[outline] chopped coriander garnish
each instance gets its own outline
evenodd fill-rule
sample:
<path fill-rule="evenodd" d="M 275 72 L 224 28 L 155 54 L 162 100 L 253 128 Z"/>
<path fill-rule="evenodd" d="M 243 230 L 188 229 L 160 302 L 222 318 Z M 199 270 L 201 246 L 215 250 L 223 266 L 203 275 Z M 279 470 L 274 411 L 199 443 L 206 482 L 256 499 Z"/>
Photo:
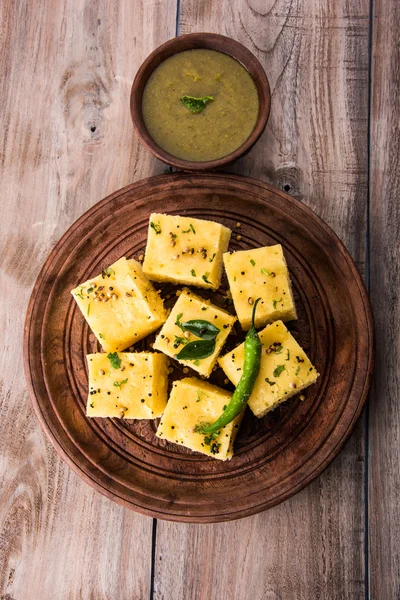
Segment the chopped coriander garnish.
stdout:
<path fill-rule="evenodd" d="M 203 308 L 200 310 L 205 311 L 209 308 L 207 307 L 201 307 Z"/>
<path fill-rule="evenodd" d="M 300 370 L 300 366 L 298 366 L 296 370 L 295 375 L 296 377 L 298 375 Z"/>
<path fill-rule="evenodd" d="M 286 359 L 287 361 L 290 360 L 290 352 L 288 348 L 287 353 L 287 358 Z"/>
<path fill-rule="evenodd" d="M 161 227 L 159 221 L 158 223 L 150 222 L 150 227 L 155 231 L 156 235 L 161 234 Z"/>
<path fill-rule="evenodd" d="M 90 313 L 90 309 L 91 305 L 89 302 L 87 309 L 87 315 L 88 317 Z"/>
<path fill-rule="evenodd" d="M 108 360 L 109 359 L 111 366 L 115 369 L 120 369 L 121 365 L 121 360 L 119 357 L 117 352 L 113 352 L 115 353 L 109 353 L 107 356 Z"/>
<path fill-rule="evenodd" d="M 205 397 L 209 397 L 206 393 L 199 390 L 197 390 L 197 398 L 196 402 L 200 402 L 201 400 L 201 395 L 204 395 Z M 196 431 L 196 428 L 195 429 Z"/>
<path fill-rule="evenodd" d="M 265 379 L 265 380 L 270 386 L 275 385 L 276 382 L 274 382 L 270 381 L 268 377 L 266 378 Z"/>
<path fill-rule="evenodd" d="M 181 231 L 184 233 L 190 233 L 191 229 L 190 231 L 190 228 L 186 230 Z"/>
<path fill-rule="evenodd" d="M 282 301 L 282 297 L 278 300 L 273 300 L 273 308 L 276 309 L 277 307 L 277 303 Z"/>
<path fill-rule="evenodd" d="M 104 279 L 106 277 L 110 277 L 111 275 L 115 275 L 115 271 L 110 267 L 106 267 L 102 272 L 102 278 Z"/>
<path fill-rule="evenodd" d="M 192 224 L 190 222 L 190 228 L 195 235 L 196 233 L 196 232 Z"/>
<path fill-rule="evenodd" d="M 173 344 L 174 349 L 175 348 L 178 348 L 179 345 L 184 345 L 190 342 L 184 337 L 176 336 L 175 334 L 175 340 Z"/>
<path fill-rule="evenodd" d="M 194 269 L 191 269 L 191 275 L 194 277 L 196 277 L 196 273 Z"/>
<path fill-rule="evenodd" d="M 216 253 L 213 253 L 213 255 L 209 260 L 209 262 L 212 262 L 214 259 L 216 255 Z"/>
<path fill-rule="evenodd" d="M 194 365 L 199 366 L 200 366 L 200 361 L 199 359 L 195 359 L 197 360 L 193 361 Z"/>
<path fill-rule="evenodd" d="M 274 371 L 273 374 L 274 377 L 279 377 L 282 372 L 287 369 L 286 368 L 285 365 L 278 365 Z"/>
<path fill-rule="evenodd" d="M 251 262 L 252 266 L 255 266 L 256 263 L 255 262 L 253 259 L 250 259 L 250 264 Z"/>
<path fill-rule="evenodd" d="M 100 339 L 104 339 L 104 335 L 101 333 L 99 333 L 99 337 Z"/>
<path fill-rule="evenodd" d="M 221 446 L 221 443 L 220 443 L 213 441 L 210 445 L 210 450 L 213 455 L 218 454 Z"/>
<path fill-rule="evenodd" d="M 116 387 L 120 387 L 118 388 L 122 389 L 122 385 L 126 384 L 128 382 L 128 378 L 125 379 L 120 381 L 114 381 L 113 384 Z"/>
<path fill-rule="evenodd" d="M 90 403 L 90 407 L 93 408 L 94 408 L 94 403 L 92 403 L 94 402 Z"/>
<path fill-rule="evenodd" d="M 83 287 L 80 287 L 79 290 L 79 292 L 75 293 L 75 296 L 77 296 L 81 298 L 82 299 L 84 299 L 83 292 Z"/>
<path fill-rule="evenodd" d="M 87 290 L 87 292 L 88 294 L 92 292 L 94 288 L 93 287 L 89 287 Z"/>
<path fill-rule="evenodd" d="M 175 323 L 175 324 L 183 330 L 184 330 L 182 324 L 180 320 L 182 318 L 183 314 L 184 313 L 179 313 L 177 316 Z"/>
<path fill-rule="evenodd" d="M 210 274 L 211 273 L 207 272 L 203 275 L 202 274 L 202 278 L 206 283 L 211 284 L 213 283 L 209 281 L 208 278 Z"/>
<path fill-rule="evenodd" d="M 269 276 L 271 275 L 269 271 L 263 268 L 261 268 L 261 273 Z"/>

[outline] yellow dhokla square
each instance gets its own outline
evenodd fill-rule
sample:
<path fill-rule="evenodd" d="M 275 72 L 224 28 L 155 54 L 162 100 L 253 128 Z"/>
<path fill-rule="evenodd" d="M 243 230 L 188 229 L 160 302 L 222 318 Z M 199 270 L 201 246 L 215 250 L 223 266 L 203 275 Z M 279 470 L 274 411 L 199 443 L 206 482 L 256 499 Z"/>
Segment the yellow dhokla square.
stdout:
<path fill-rule="evenodd" d="M 222 270 L 222 256 L 228 247 L 231 231 L 219 223 L 187 217 L 158 214 L 152 214 L 150 218 L 147 243 L 143 268 L 144 272 L 150 280 L 172 282 L 178 284 L 183 284 L 215 289 L 219 288 Z"/>
<path fill-rule="evenodd" d="M 260 418 L 279 404 L 303 390 L 316 381 L 319 375 L 303 350 L 281 321 L 278 321 L 269 325 L 258 334 L 263 345 L 261 359 L 260 371 L 248 403 L 250 408 L 255 415 Z M 244 343 L 231 352 L 219 359 L 219 363 L 227 376 L 235 386 L 238 383 L 242 373 L 244 358 Z"/>
<path fill-rule="evenodd" d="M 158 437 L 213 457 L 220 460 L 226 460 L 231 458 L 233 454 L 233 443 L 242 418 L 243 412 L 233 421 L 225 427 L 212 439 L 208 436 L 195 431 L 196 426 L 206 423 L 212 423 L 220 416 L 232 397 L 230 393 L 206 382 L 195 378 L 186 378 L 179 381 L 174 382 L 170 396 L 164 413 L 156 433 Z"/>
<path fill-rule="evenodd" d="M 161 416 L 165 408 L 167 400 L 168 374 L 168 358 L 164 355 L 157 353 L 116 353 L 92 353 L 87 356 L 89 375 L 89 393 L 87 405 L 87 415 L 91 417 L 116 417 L 128 419 L 153 419 Z"/>
<path fill-rule="evenodd" d="M 223 259 L 236 312 L 243 330 L 247 331 L 251 326 L 252 305 L 259 296 L 261 300 L 257 307 L 255 323 L 258 329 L 269 322 L 278 320 L 287 321 L 297 318 L 291 287 L 290 277 L 281 245 L 276 245 L 250 250 L 246 250 L 224 254 Z"/>
<path fill-rule="evenodd" d="M 156 330 L 165 322 L 167 315 L 162 300 L 150 282 L 143 273 L 141 265 L 137 261 L 121 258 L 97 276 L 90 279 L 71 291 L 83 315 L 105 351 L 116 351 L 125 349 Z"/>
<path fill-rule="evenodd" d="M 185 288 L 181 293 L 171 312 L 153 344 L 154 349 L 162 352 L 188 366 L 202 375 L 209 376 L 220 352 L 232 328 L 236 318 L 222 309 L 199 297 L 189 290 Z M 183 324 L 193 320 L 200 320 L 205 321 L 219 330 L 215 339 L 215 347 L 211 354 L 204 358 L 189 360 L 183 360 L 176 357 L 189 343 L 202 342 L 201 338 L 188 331 L 183 331 Z"/>

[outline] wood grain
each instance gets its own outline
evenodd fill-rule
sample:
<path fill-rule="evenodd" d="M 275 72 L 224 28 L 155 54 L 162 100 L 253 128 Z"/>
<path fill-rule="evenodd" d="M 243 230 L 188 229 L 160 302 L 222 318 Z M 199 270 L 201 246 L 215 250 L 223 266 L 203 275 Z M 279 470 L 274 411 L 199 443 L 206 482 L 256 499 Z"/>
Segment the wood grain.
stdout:
<path fill-rule="evenodd" d="M 0 224 L 0 286 L 4 293 L 0 311 L 1 346 L 0 415 L 0 597 L 9 600 L 65 599 L 148 598 L 150 585 L 152 520 L 128 512 L 95 492 L 75 475 L 57 456 L 45 439 L 34 415 L 25 389 L 21 354 L 23 318 L 31 288 L 46 255 L 65 230 L 81 213 L 108 193 L 130 182 L 163 169 L 146 151 L 139 151 L 139 142 L 133 135 L 129 112 L 129 91 L 135 71 L 148 53 L 175 33 L 176 1 L 126 2 L 98 1 L 36 2 L 6 0 L 0 4 L 1 137 L 0 156 L 2 191 L 2 218 Z"/>
<path fill-rule="evenodd" d="M 351 251 L 361 271 L 365 272 L 366 248 L 368 94 L 368 51 L 369 3 L 365 0 L 354 2 L 284 2 L 244 1 L 199 2 L 185 0 L 181 3 L 180 32 L 213 31 L 234 37 L 253 51 L 265 68 L 272 90 L 271 116 L 265 133 L 251 152 L 232 167 L 231 171 L 249 174 L 285 189 L 317 211 L 335 230 Z M 359 600 L 365 593 L 364 550 L 364 424 L 360 422 L 356 432 L 333 465 L 315 482 L 296 497 L 264 514 L 240 522 L 209 527 L 191 525 L 179 526 L 158 521 L 154 597 L 158 600 L 250 598 L 257 600 L 327 598 L 331 599 L 353 598 Z"/>
<path fill-rule="evenodd" d="M 399 275 L 400 257 L 400 100 L 399 96 L 400 68 L 399 32 L 400 26 L 400 4 L 394 0 L 379 0 L 374 2 L 373 15 L 371 120 L 370 242 L 371 248 L 371 263 L 370 292 L 375 311 L 376 347 L 376 376 L 371 396 L 369 429 L 370 439 L 369 517 L 370 521 L 369 550 L 371 598 L 399 599 L 400 595 L 400 518 L 399 514 L 400 458 L 400 399 L 399 386 L 400 342 L 400 279 Z"/>

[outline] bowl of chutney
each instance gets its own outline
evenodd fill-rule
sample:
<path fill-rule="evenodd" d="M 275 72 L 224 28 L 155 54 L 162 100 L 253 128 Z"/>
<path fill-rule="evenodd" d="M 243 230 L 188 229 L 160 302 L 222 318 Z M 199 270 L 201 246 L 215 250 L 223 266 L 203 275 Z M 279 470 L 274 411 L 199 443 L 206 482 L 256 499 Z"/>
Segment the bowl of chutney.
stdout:
<path fill-rule="evenodd" d="M 269 117 L 271 97 L 268 79 L 258 59 L 243 45 L 228 37 L 211 33 L 195 33 L 181 36 L 168 41 L 152 52 L 138 70 L 131 89 L 130 105 L 133 124 L 142 142 L 157 158 L 175 168 L 187 171 L 200 171 L 217 168 L 231 163 L 248 152 L 264 131 Z"/>

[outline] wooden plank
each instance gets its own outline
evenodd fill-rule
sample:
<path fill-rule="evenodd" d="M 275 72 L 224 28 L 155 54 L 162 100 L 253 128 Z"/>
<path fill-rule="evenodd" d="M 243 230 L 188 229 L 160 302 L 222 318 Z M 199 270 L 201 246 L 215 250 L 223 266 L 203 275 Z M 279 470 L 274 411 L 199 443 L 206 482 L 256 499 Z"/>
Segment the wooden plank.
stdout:
<path fill-rule="evenodd" d="M 234 165 L 232 171 L 252 175 L 284 188 L 317 211 L 335 230 L 351 251 L 360 268 L 364 273 L 366 250 L 368 92 L 368 49 L 369 3 L 365 0 L 349 4 L 343 0 L 333 3 L 300 1 L 296 3 L 229 0 L 219 2 L 184 0 L 181 5 L 180 32 L 213 31 L 233 37 L 251 49 L 264 65 L 271 84 L 272 94 L 271 117 L 266 131 L 249 155 Z M 321 477 L 293 499 L 263 514 L 237 522 L 213 526 L 179 525 L 158 521 L 155 561 L 155 600 L 183 600 L 187 598 L 224 600 L 234 598 L 261 600 L 305 598 L 360 599 L 365 593 L 364 555 L 364 422 L 360 421 L 342 453 Z"/>
<path fill-rule="evenodd" d="M 371 262 L 370 293 L 374 311 L 376 342 L 376 357 L 375 378 L 371 396 L 369 420 L 370 444 L 369 508 L 370 530 L 370 582 L 371 598 L 399 598 L 400 582 L 400 518 L 399 514 L 400 458 L 400 402 L 399 383 L 400 341 L 399 324 L 400 320 L 399 277 L 400 253 L 400 167 L 399 163 L 400 147 L 400 100 L 399 96 L 400 74 L 399 32 L 400 28 L 400 4 L 395 0 L 377 0 L 373 5 L 371 129 L 370 184 L 370 234 Z"/>
<path fill-rule="evenodd" d="M 137 179 L 165 170 L 139 144 L 133 134 L 129 111 L 129 91 L 136 70 L 150 50 L 175 34 L 176 1 L 172 0 L 141 1 L 37 2 L 6 0 L 0 4 L 1 132 L 0 152 L 2 192 L 2 218 L 0 224 L 0 287 L 4 292 L 1 306 L 0 387 L 0 597 L 29 600 L 131 598 L 145 599 L 149 596 L 151 564 L 152 520 L 125 510 L 95 492 L 60 461 L 41 432 L 25 390 L 21 356 L 23 320 L 29 294 L 42 262 L 55 242 L 81 213 L 109 193 Z"/>

